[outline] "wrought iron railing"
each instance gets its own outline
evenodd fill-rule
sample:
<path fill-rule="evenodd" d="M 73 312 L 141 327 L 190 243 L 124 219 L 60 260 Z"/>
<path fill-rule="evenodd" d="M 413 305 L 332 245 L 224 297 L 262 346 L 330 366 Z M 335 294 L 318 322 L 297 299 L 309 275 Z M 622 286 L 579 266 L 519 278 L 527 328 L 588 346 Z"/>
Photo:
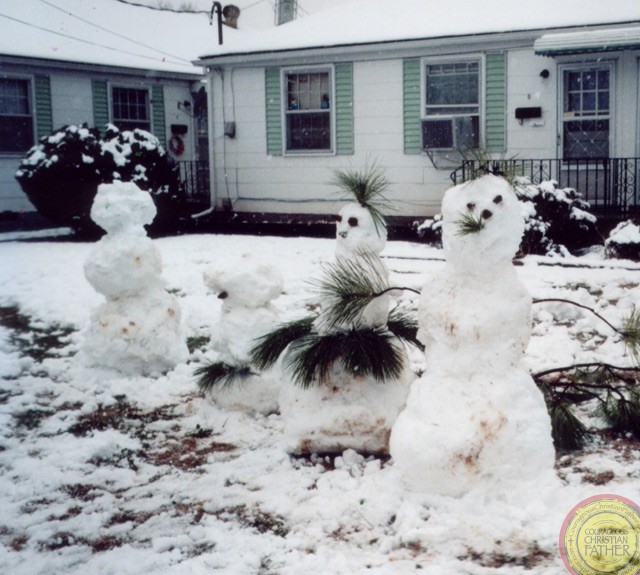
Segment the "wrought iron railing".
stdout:
<path fill-rule="evenodd" d="M 192 161 L 178 161 L 181 184 L 185 198 L 188 203 L 207 203 L 210 198 L 210 180 L 209 165 L 208 161 L 198 160 Z"/>
<path fill-rule="evenodd" d="M 452 181 L 456 184 L 472 179 L 482 172 L 497 171 L 513 176 L 519 176 L 529 179 L 533 184 L 546 180 L 556 180 L 561 187 L 574 188 L 598 212 L 619 216 L 624 216 L 640 211 L 640 158 L 612 158 L 592 159 L 506 159 L 483 162 L 476 160 L 465 160 L 460 167 L 451 174 Z"/>

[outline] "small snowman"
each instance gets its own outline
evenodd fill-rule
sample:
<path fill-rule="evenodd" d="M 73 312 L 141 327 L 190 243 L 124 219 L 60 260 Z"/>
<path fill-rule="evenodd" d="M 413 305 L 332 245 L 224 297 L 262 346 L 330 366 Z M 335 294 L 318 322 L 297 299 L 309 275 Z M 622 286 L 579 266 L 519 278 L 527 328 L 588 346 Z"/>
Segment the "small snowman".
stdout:
<path fill-rule="evenodd" d="M 155 376 L 170 370 L 186 358 L 188 352 L 180 327 L 180 309 L 176 298 L 165 291 L 162 276 L 162 264 L 160 254 L 142 226 L 152 223 L 156 213 L 156 208 L 148 192 L 144 192 L 134 183 L 117 182 L 112 184 L 100 184 L 90 214 L 93 221 L 108 233 L 94 246 L 84 266 L 85 276 L 94 289 L 106 297 L 106 301 L 92 313 L 83 351 L 90 364 L 114 369 L 123 373 Z"/>
<path fill-rule="evenodd" d="M 307 331 L 292 342 L 284 356 L 283 364 L 294 377 L 284 378 L 280 395 L 280 408 L 283 419 L 285 448 L 291 453 L 334 453 L 352 449 L 362 452 L 384 454 L 388 452 L 388 440 L 392 424 L 404 405 L 411 378 L 403 342 L 389 330 L 390 296 L 386 294 L 375 298 L 354 318 L 339 318 L 324 308 L 312 322 L 306 323 Z M 387 240 L 386 226 L 376 203 L 387 184 L 376 170 L 363 173 L 338 174 L 337 181 L 351 191 L 356 201 L 346 204 L 336 218 L 336 266 L 361 268 L 377 277 L 379 283 L 388 286 L 388 270 L 379 256 Z M 383 368 L 390 368 L 383 374 L 366 363 L 380 360 L 373 348 L 377 345 L 383 346 L 390 360 Z M 322 356 L 323 360 L 313 363 Z"/>
<path fill-rule="evenodd" d="M 425 285 L 422 291 L 419 311 L 420 337 L 426 347 L 427 371 L 411 388 L 406 407 L 394 425 L 390 440 L 391 454 L 408 490 L 425 493 L 460 496 L 477 487 L 495 488 L 509 483 L 538 479 L 553 472 L 555 455 L 551 434 L 551 423 L 542 393 L 521 365 L 531 332 L 531 297 L 517 276 L 512 260 L 518 248 L 525 228 L 518 201 L 508 181 L 495 175 L 486 175 L 478 179 L 449 189 L 443 198 L 443 243 L 446 259 L 445 268 Z"/>
<path fill-rule="evenodd" d="M 272 267 L 255 261 L 250 255 L 244 255 L 233 269 L 211 269 L 204 273 L 204 284 L 222 300 L 221 315 L 217 338 L 212 343 L 212 347 L 218 354 L 218 361 L 200 369 L 200 386 L 211 401 L 227 409 L 267 414 L 277 411 L 280 380 L 276 373 L 269 372 L 259 373 L 252 365 L 251 350 L 255 340 L 274 327 L 278 321 L 278 313 L 271 301 L 282 295 L 283 281 L 279 272 Z"/>

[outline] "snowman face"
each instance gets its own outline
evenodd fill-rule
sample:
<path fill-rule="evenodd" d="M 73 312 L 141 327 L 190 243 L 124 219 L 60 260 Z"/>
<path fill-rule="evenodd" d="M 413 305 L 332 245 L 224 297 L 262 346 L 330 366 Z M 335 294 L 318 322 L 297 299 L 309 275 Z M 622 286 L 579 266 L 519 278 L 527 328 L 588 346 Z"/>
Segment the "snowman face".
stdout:
<path fill-rule="evenodd" d="M 155 205 L 149 193 L 141 190 L 134 182 L 115 182 L 111 184 L 100 184 L 91 209 L 91 217 L 93 221 L 108 232 L 118 232 L 123 230 L 144 232 L 143 226 L 151 223 L 155 217 L 157 212 Z"/>
<path fill-rule="evenodd" d="M 385 248 L 387 233 L 379 224 L 377 228 L 369 210 L 355 203 L 345 205 L 336 218 L 336 237 L 337 241 L 336 254 L 340 256 L 347 256 L 352 255 L 356 252 L 368 252 L 378 254 Z"/>
<path fill-rule="evenodd" d="M 503 178 L 492 175 L 487 175 L 480 178 L 449 189 L 446 193 L 442 203 L 443 223 L 443 243 L 447 259 L 454 264 L 470 268 L 484 266 L 488 263 L 509 262 L 518 250 L 524 230 L 524 223 L 521 213 L 520 203 L 508 182 Z M 464 234 L 460 232 L 460 222 L 466 215 L 481 223 L 481 229 L 475 233 Z"/>

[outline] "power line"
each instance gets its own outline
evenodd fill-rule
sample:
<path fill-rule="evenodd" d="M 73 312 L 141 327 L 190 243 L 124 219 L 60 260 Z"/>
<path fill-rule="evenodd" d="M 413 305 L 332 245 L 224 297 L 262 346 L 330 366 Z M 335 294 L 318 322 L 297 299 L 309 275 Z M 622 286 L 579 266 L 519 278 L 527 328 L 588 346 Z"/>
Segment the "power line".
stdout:
<path fill-rule="evenodd" d="M 127 0 L 115 0 L 121 3 L 133 6 L 159 11 L 163 11 L 177 13 L 183 13 L 204 14 L 209 15 L 210 11 L 196 10 L 198 11 L 182 10 L 162 7 L 145 4 L 138 3 Z"/>
<path fill-rule="evenodd" d="M 165 52 L 154 47 L 140 42 L 106 28 L 95 23 L 80 17 L 46 0 L 41 0 L 39 1 L 71 17 L 107 32 L 115 36 L 126 40 L 130 42 L 155 51 L 161 54 L 186 62 L 191 63 L 190 60 Z"/>
<path fill-rule="evenodd" d="M 132 56 L 154 61 L 157 63 L 158 59 L 147 55 L 139 54 L 116 48 L 108 45 L 100 44 L 73 36 L 37 25 L 2 13 L 0 13 L 0 17 L 37 29 L 56 35 L 98 47 Z M 173 64 L 187 67 L 187 64 L 180 62 L 171 62 Z M 190 64 L 188 67 L 193 68 Z"/>

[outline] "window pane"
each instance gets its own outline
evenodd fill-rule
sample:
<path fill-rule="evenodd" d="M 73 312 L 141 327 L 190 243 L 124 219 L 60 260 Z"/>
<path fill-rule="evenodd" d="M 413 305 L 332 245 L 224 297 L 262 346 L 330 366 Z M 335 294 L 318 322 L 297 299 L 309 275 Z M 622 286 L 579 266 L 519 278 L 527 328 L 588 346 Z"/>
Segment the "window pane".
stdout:
<path fill-rule="evenodd" d="M 315 73 L 296 73 L 287 75 L 287 106 L 289 110 L 318 110 L 323 108 L 323 102 L 329 102 L 329 72 L 319 72 Z"/>
<path fill-rule="evenodd" d="M 579 112 L 581 109 L 581 96 L 579 92 L 577 93 L 570 93 L 568 97 L 569 101 L 568 102 L 568 106 L 566 111 L 575 111 Z"/>
<path fill-rule="evenodd" d="M 307 150 L 331 150 L 331 143 L 330 114 L 326 112 L 316 112 L 314 113 L 295 113 L 287 114 L 287 150 L 298 150 L 302 151 Z"/>
<path fill-rule="evenodd" d="M 595 89 L 596 85 L 596 72 L 591 71 L 583 73 L 582 84 L 582 90 L 591 90 Z"/>
<path fill-rule="evenodd" d="M 609 111 L 609 92 L 598 92 L 598 112 L 605 113 Z"/>
<path fill-rule="evenodd" d="M 477 148 L 479 143 L 479 116 L 469 116 L 467 117 L 460 117 L 454 118 L 454 122 L 456 139 L 456 149 L 468 149 Z"/>
<path fill-rule="evenodd" d="M 580 120 L 578 121 L 567 121 L 564 125 L 564 159 L 589 158 L 604 158 L 609 156 L 609 120 Z"/>
<path fill-rule="evenodd" d="M 477 62 L 449 64 L 427 65 L 426 92 L 426 106 L 436 106 L 470 104 L 478 104 L 479 82 L 479 67 Z"/>
<path fill-rule="evenodd" d="M 445 116 L 458 115 L 470 115 L 478 113 L 478 106 L 457 106 L 453 107 L 443 106 L 439 107 L 429 106 L 427 108 L 427 116 L 439 116 L 447 115 Z"/>
<path fill-rule="evenodd" d="M 609 71 L 607 70 L 599 70 L 598 73 L 598 88 L 600 89 L 604 89 L 608 90 L 609 88 Z"/>
<path fill-rule="evenodd" d="M 592 113 L 596 110 L 596 96 L 595 92 L 584 92 L 583 95 L 582 108 L 583 112 Z"/>
<path fill-rule="evenodd" d="M 0 152 L 25 152 L 34 145 L 33 128 L 33 122 L 31 117 L 19 116 L 4 116 L 0 115 Z"/>
<path fill-rule="evenodd" d="M 113 88 L 112 94 L 113 106 L 113 118 L 116 125 L 120 122 L 132 121 L 144 124 L 148 130 L 149 125 L 148 102 L 148 92 L 144 89 L 118 88 Z"/>
<path fill-rule="evenodd" d="M 27 115 L 30 113 L 29 108 L 29 99 L 28 94 L 29 84 L 29 80 L 3 79 L 0 82 L 0 114 L 16 114 Z"/>

